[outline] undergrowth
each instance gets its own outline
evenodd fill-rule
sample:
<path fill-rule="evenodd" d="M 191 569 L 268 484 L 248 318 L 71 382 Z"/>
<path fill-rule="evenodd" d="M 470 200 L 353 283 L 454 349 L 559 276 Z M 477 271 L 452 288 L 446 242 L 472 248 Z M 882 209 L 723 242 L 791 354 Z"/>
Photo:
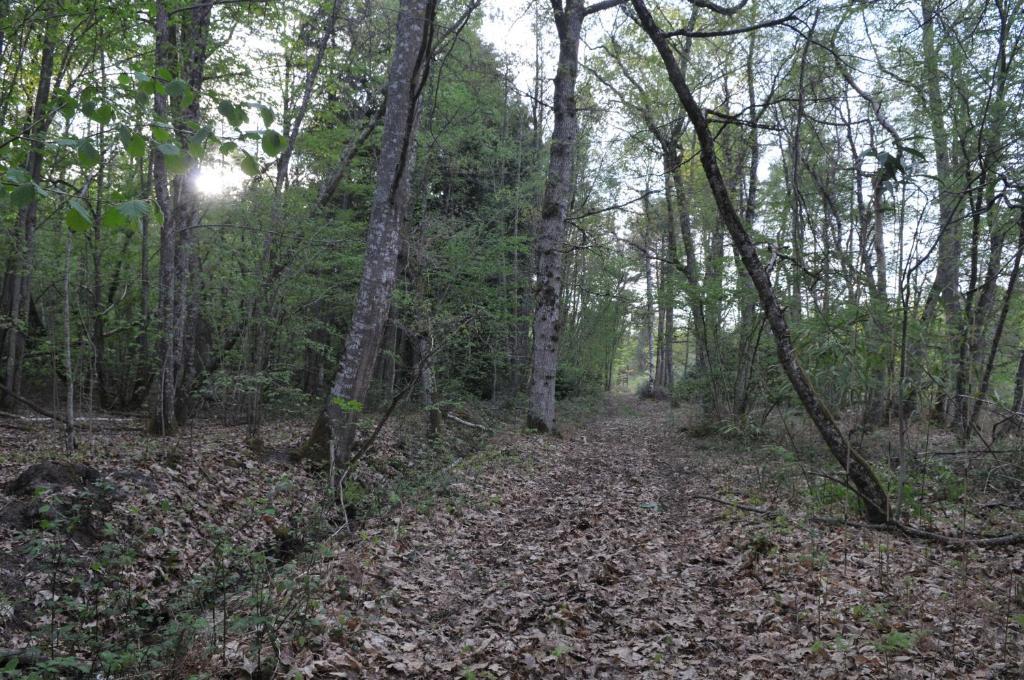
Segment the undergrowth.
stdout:
<path fill-rule="evenodd" d="M 248 520 L 271 526 L 273 539 L 259 545 L 244 545 L 213 521 L 200 529 L 208 537 L 206 554 L 187 557 L 168 552 L 159 563 L 156 581 L 176 584 L 174 596 L 155 606 L 137 584 L 140 570 L 153 568 L 141 557 L 160 548 L 163 537 L 155 526 L 145 531 L 125 532 L 106 522 L 95 548 L 81 551 L 72 538 L 103 492 L 102 486 L 79 495 L 58 514 L 50 513 L 22 534 L 23 553 L 14 557 L 34 565 L 42 580 L 20 595 L 33 601 L 15 602 L 19 594 L 0 595 L 0 616 L 12 615 L 16 608 L 36 613 L 25 623 L 31 643 L 15 649 L 0 649 L 0 677 L 21 679 L 142 677 L 205 678 L 242 670 L 250 678 L 269 678 L 291 673 L 300 665 L 295 650 L 313 653 L 346 638 L 349 622 L 327 614 L 326 599 L 347 589 L 343 577 L 329 569 L 329 563 L 359 524 L 382 518 L 402 506 L 427 514 L 435 505 L 461 503 L 453 484 L 459 474 L 492 465 L 507 455 L 494 448 L 481 448 L 478 437 L 447 433 L 433 440 L 402 437 L 399 446 L 413 450 L 399 456 L 369 456 L 345 490 L 346 514 L 320 496 L 304 498 L 299 511 L 283 521 L 274 500 L 289 494 L 288 477 L 283 476 L 271 497 L 254 498 L 240 505 Z M 159 506 L 169 514 L 176 509 L 165 500 Z"/>

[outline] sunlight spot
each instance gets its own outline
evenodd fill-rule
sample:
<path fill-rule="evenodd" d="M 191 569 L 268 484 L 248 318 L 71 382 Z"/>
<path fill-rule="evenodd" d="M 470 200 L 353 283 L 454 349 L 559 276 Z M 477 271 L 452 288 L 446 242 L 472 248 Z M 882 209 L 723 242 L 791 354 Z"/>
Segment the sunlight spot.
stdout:
<path fill-rule="evenodd" d="M 208 196 L 219 196 L 240 189 L 247 176 L 235 165 L 218 164 L 214 166 L 205 165 L 201 167 L 195 178 L 196 189 L 202 194 Z"/>

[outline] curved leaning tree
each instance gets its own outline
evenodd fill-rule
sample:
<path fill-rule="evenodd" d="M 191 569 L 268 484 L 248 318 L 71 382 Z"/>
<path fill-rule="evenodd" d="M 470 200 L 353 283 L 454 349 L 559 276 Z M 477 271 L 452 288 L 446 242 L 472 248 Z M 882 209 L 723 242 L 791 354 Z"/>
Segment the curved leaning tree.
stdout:
<path fill-rule="evenodd" d="M 691 31 L 664 31 L 658 24 L 644 0 L 630 0 L 633 18 L 650 39 L 664 64 L 668 77 L 680 103 L 692 125 L 699 144 L 701 162 L 721 223 L 726 227 L 733 245 L 755 289 L 773 336 L 780 364 L 803 406 L 831 453 L 846 471 L 850 481 L 863 501 L 865 518 L 872 523 L 884 524 L 892 521 L 889 500 L 884 488 L 868 462 L 851 444 L 826 406 L 816 393 L 808 376 L 798 361 L 783 308 L 774 289 L 767 269 L 733 200 L 718 161 L 715 138 L 704 111 L 693 94 L 670 41 L 675 36 L 695 36 Z M 722 14 L 735 14 L 745 3 L 731 9 L 709 2 L 693 0 L 694 4 Z M 749 31 L 795 19 L 791 16 L 771 22 L 749 27 Z"/>

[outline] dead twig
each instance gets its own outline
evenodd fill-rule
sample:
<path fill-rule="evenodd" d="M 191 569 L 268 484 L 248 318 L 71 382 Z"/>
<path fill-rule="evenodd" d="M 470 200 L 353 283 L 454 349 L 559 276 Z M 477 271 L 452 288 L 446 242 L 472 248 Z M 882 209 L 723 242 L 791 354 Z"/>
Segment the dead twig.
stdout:
<path fill-rule="evenodd" d="M 467 427 L 487 432 L 491 429 L 483 425 L 477 424 L 461 418 L 450 412 L 445 414 L 445 417 L 457 423 Z"/>

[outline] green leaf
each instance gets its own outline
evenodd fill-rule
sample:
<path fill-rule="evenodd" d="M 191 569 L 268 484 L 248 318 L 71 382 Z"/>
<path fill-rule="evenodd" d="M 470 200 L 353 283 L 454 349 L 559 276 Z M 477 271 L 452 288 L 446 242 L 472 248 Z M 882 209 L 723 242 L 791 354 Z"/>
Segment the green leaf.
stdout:
<path fill-rule="evenodd" d="M 73 117 L 78 107 L 78 102 L 65 92 L 62 92 L 57 95 L 57 108 L 61 114 L 65 119 L 69 119 Z"/>
<path fill-rule="evenodd" d="M 92 216 L 86 204 L 80 198 L 72 198 L 69 204 L 69 209 L 65 218 L 65 222 L 71 231 L 77 233 L 83 232 L 89 229 L 92 225 Z"/>
<path fill-rule="evenodd" d="M 190 170 L 194 162 L 192 157 L 185 153 L 180 152 L 176 155 L 164 155 L 165 166 L 168 172 L 172 174 L 184 174 Z"/>
<path fill-rule="evenodd" d="M 150 203 L 144 200 L 138 199 L 133 199 L 118 204 L 113 208 L 127 220 L 134 221 L 138 221 L 150 214 Z"/>
<path fill-rule="evenodd" d="M 127 221 L 123 215 L 115 208 L 110 208 L 104 212 L 101 218 L 101 225 L 106 228 L 115 229 L 126 225 Z"/>
<path fill-rule="evenodd" d="M 284 149 L 284 139 L 276 130 L 267 130 L 262 134 L 261 146 L 264 152 L 270 156 L 276 156 Z"/>
<path fill-rule="evenodd" d="M 132 132 L 123 128 L 118 132 L 120 140 L 128 155 L 137 158 L 141 158 L 145 156 L 146 152 L 146 142 L 144 137 L 137 133 Z"/>
<path fill-rule="evenodd" d="M 259 105 L 259 110 L 260 114 L 265 126 L 269 127 L 274 121 L 274 114 L 272 110 L 268 107 L 264 105 Z"/>
<path fill-rule="evenodd" d="M 187 154 L 179 147 L 175 144 L 171 143 L 163 143 L 157 147 L 163 158 L 166 170 L 172 174 L 183 174 L 189 170 L 193 164 L 193 158 Z"/>
<path fill-rule="evenodd" d="M 194 139 L 189 141 L 188 149 L 190 154 L 195 158 L 202 159 L 205 155 L 205 149 L 201 141 L 200 142 Z"/>
<path fill-rule="evenodd" d="M 167 83 L 164 89 L 168 95 L 178 100 L 177 104 L 179 108 L 184 108 L 190 105 L 194 100 L 194 94 L 190 86 L 184 80 L 176 78 Z"/>
<path fill-rule="evenodd" d="M 173 143 L 160 143 L 157 148 L 160 153 L 166 157 L 169 156 L 176 156 L 181 155 L 182 151 L 180 147 Z"/>
<path fill-rule="evenodd" d="M 165 88 L 168 95 L 175 97 L 183 97 L 190 89 L 187 83 L 183 80 L 179 78 L 175 78 L 168 83 Z"/>
<path fill-rule="evenodd" d="M 98 164 L 101 160 L 100 154 L 90 141 L 83 139 L 78 142 L 78 147 L 77 152 L 79 164 L 84 168 L 89 168 Z"/>
<path fill-rule="evenodd" d="M 28 205 L 36 195 L 36 189 L 34 184 L 30 182 L 15 187 L 11 192 L 11 201 L 14 206 L 19 208 Z"/>
<path fill-rule="evenodd" d="M 206 151 L 205 144 L 207 140 L 213 138 L 211 131 L 205 128 L 200 128 L 189 138 L 188 145 L 189 152 L 194 158 L 201 159 L 205 156 Z"/>
<path fill-rule="evenodd" d="M 248 116 L 244 109 L 236 106 L 228 100 L 223 100 L 218 103 L 217 111 L 225 117 L 231 126 L 237 128 L 248 121 Z"/>
<path fill-rule="evenodd" d="M 15 183 L 22 184 L 31 182 L 31 178 L 28 172 L 22 168 L 12 167 L 5 172 L 5 179 L 10 182 Z"/>
<path fill-rule="evenodd" d="M 240 165 L 241 170 L 247 175 L 251 177 L 258 175 L 260 171 L 257 161 L 249 154 L 245 153 L 244 157 L 241 162 Z"/>
<path fill-rule="evenodd" d="M 339 408 L 342 412 L 351 413 L 361 412 L 363 409 L 363 404 L 357 400 L 351 400 L 338 396 L 331 396 L 331 403 Z"/>
<path fill-rule="evenodd" d="M 234 151 L 239 147 L 235 142 L 228 141 L 220 145 L 219 151 L 222 155 L 226 155 Z"/>
<path fill-rule="evenodd" d="M 160 143 L 172 142 L 174 139 L 174 135 L 172 131 L 165 127 L 160 125 L 151 125 L 151 130 L 154 140 Z"/>
<path fill-rule="evenodd" d="M 87 113 L 86 112 L 87 117 L 101 125 L 107 125 L 114 117 L 114 108 L 108 104 L 103 104 Z"/>

